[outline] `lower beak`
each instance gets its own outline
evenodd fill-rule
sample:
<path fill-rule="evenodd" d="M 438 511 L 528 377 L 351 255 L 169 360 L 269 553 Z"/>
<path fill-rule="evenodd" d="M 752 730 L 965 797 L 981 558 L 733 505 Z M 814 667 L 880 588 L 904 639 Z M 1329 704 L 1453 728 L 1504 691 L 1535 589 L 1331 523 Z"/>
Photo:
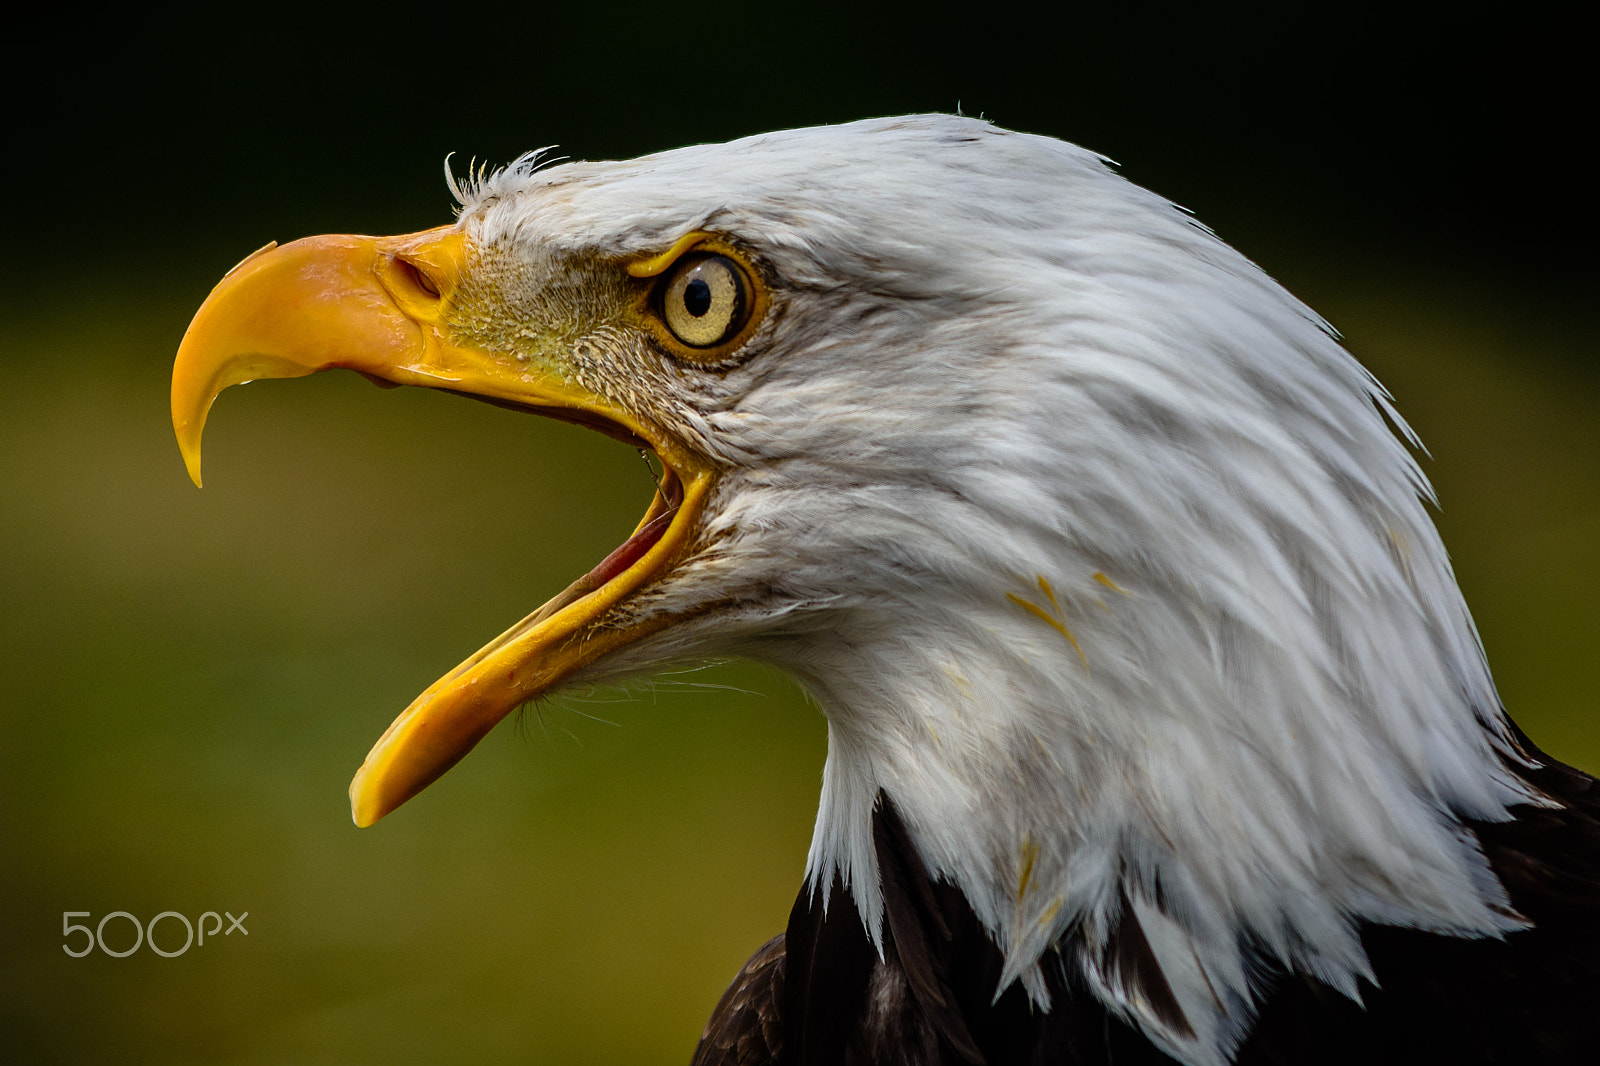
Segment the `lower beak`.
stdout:
<path fill-rule="evenodd" d="M 216 287 L 192 320 L 175 360 L 172 387 L 173 424 L 190 477 L 200 485 L 201 439 L 209 408 L 225 387 L 255 379 L 296 377 L 331 368 L 350 368 L 381 382 L 445 389 L 591 426 L 659 455 L 669 475 L 633 537 L 590 573 L 440 679 L 412 703 L 379 739 L 350 785 L 355 823 L 368 826 L 419 792 L 458 761 L 508 713 L 596 658 L 666 625 L 665 617 L 613 628 L 598 624 L 618 602 L 670 570 L 687 554 L 689 534 L 710 486 L 712 470 L 648 424 L 562 375 L 560 366 L 540 366 L 475 347 L 455 337 L 448 320 L 471 251 L 463 235 L 448 227 L 400 237 L 322 236 L 263 249 L 234 268 Z"/>

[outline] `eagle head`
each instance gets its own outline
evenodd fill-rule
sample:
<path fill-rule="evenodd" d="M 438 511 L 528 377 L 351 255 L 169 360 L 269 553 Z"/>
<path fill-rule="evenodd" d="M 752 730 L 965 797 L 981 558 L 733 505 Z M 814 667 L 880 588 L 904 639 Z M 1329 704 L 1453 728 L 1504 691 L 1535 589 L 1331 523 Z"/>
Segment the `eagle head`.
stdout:
<path fill-rule="evenodd" d="M 1123 179 L 1095 153 L 964 117 L 921 116 L 777 133 L 617 162 L 543 164 L 538 154 L 453 185 L 461 204 L 456 224 L 401 237 L 318 237 L 262 250 L 225 277 L 195 317 L 176 360 L 172 397 L 177 438 L 198 483 L 201 430 L 212 401 L 228 384 L 340 367 L 589 426 L 660 460 L 659 489 L 634 533 L 595 568 L 434 683 L 380 737 L 350 786 L 355 822 L 370 825 L 446 771 L 512 709 L 551 692 L 735 654 L 774 664 L 796 676 L 828 716 L 829 750 L 807 876 L 821 898 L 842 883 L 870 936 L 881 944 L 885 909 L 871 827 L 875 803 L 892 801 L 929 872 L 959 889 L 1006 959 L 998 991 L 1019 980 L 1041 1009 L 1050 1006 L 1041 961 L 1058 955 L 1110 1009 L 1189 1062 L 1225 1061 L 1253 1012 L 1252 958 L 1312 976 L 1354 997 L 1369 970 L 1357 928 L 1375 922 L 1470 936 L 1498 936 L 1522 924 L 1462 819 L 1504 821 L 1509 805 L 1540 801 L 1511 769 L 1521 759 L 1427 508 L 1429 491 L 1386 394 L 1316 315 L 1182 210 Z M 1135 918 L 1179 1012 L 1159 1010 L 1113 948 L 1117 928 Z"/>

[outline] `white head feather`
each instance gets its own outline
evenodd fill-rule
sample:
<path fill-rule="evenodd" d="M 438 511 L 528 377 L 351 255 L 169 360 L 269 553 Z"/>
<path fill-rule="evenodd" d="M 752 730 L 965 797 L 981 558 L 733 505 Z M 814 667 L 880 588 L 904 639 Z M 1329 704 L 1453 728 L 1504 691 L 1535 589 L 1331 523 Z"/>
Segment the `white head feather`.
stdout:
<path fill-rule="evenodd" d="M 736 366 L 658 373 L 634 400 L 730 469 L 706 515 L 702 551 L 634 605 L 635 613 L 702 611 L 601 661 L 573 679 L 588 682 L 730 652 L 782 665 L 804 683 L 829 717 L 829 752 L 808 875 L 817 892 L 841 875 L 873 938 L 881 938 L 883 910 L 869 826 L 879 789 L 894 799 L 932 872 L 957 884 L 1007 955 L 1006 975 L 1044 1000 L 1039 961 L 1058 942 L 1104 1002 L 1185 1062 L 1225 1063 L 1253 1017 L 1251 951 L 1354 995 L 1369 972 L 1356 927 L 1372 921 L 1478 937 L 1520 927 L 1463 818 L 1505 820 L 1508 805 L 1538 800 L 1503 764 L 1517 759 L 1475 631 L 1425 507 L 1430 493 L 1385 393 L 1314 313 L 1174 205 L 1120 178 L 1093 152 L 959 117 L 927 116 L 780 133 L 622 162 L 510 167 L 466 188 L 461 222 L 498 271 L 546 277 L 564 257 L 654 252 L 690 230 L 713 230 L 747 246 L 777 280 L 772 320 Z M 1127 898 L 1194 1032 L 1164 1024 L 1103 951 Z"/>

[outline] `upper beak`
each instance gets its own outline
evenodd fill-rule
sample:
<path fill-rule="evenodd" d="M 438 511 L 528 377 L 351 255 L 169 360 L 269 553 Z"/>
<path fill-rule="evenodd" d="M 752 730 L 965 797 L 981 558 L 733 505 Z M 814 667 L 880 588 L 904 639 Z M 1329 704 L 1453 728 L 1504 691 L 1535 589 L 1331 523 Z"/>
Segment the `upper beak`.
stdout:
<path fill-rule="evenodd" d="M 634 537 L 602 565 L 428 688 L 380 737 L 350 786 L 355 823 L 368 826 L 425 787 L 457 762 L 505 715 L 597 656 L 666 625 L 665 619 L 609 628 L 594 624 L 619 600 L 670 569 L 687 552 L 689 531 L 709 488 L 712 470 L 649 424 L 563 375 L 559 366 L 537 365 L 475 347 L 454 337 L 448 318 L 471 252 L 465 236 L 449 227 L 399 237 L 321 236 L 262 249 L 224 277 L 198 311 L 183 339 L 174 365 L 171 415 L 189 474 L 199 485 L 201 436 L 212 401 L 226 387 L 258 378 L 295 377 L 330 368 L 351 368 L 383 382 L 447 389 L 601 428 L 611 435 L 655 450 L 670 473 Z"/>

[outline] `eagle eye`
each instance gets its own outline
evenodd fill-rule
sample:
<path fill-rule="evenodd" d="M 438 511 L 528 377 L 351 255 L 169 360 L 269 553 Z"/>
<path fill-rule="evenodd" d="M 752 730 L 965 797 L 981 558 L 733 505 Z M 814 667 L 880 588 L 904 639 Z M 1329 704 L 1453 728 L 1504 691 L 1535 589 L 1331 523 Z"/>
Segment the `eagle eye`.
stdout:
<path fill-rule="evenodd" d="M 729 257 L 715 254 L 702 254 L 682 257 L 669 271 L 662 289 L 662 318 L 675 339 L 690 349 L 715 348 L 735 338 L 749 319 L 751 304 L 750 283 L 742 267 Z"/>

